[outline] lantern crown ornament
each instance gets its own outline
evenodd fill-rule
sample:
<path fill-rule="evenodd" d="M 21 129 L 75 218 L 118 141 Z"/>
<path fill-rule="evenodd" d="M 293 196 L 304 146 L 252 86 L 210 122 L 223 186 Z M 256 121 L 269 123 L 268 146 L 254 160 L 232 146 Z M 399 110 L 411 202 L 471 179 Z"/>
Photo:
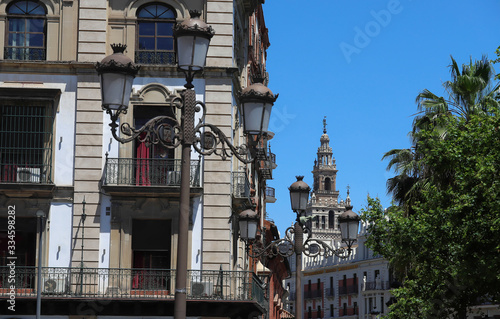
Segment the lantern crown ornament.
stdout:
<path fill-rule="evenodd" d="M 177 37 L 187 35 L 195 35 L 210 39 L 214 36 L 215 32 L 212 27 L 200 19 L 201 12 L 194 10 L 189 10 L 190 18 L 182 21 L 184 22 L 179 23 L 174 26 L 174 35 Z"/>
<path fill-rule="evenodd" d="M 194 87 L 192 83 L 195 74 L 202 71 L 205 66 L 207 53 L 211 39 L 215 33 L 213 28 L 200 19 L 201 12 L 193 10 L 190 13 L 191 18 L 185 20 L 179 23 L 174 26 L 174 35 L 177 45 L 178 68 L 185 73 L 187 82 L 184 86 L 188 89 L 192 89 Z"/>

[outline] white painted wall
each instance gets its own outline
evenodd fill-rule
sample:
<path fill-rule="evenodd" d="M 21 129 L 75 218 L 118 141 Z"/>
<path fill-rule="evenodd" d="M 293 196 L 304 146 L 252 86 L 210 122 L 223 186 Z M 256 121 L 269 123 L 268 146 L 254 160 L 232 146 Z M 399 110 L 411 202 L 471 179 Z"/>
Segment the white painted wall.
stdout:
<path fill-rule="evenodd" d="M 56 115 L 55 126 L 56 127 L 53 138 L 54 152 L 53 156 L 54 162 L 53 173 L 54 183 L 59 186 L 73 186 L 74 164 L 75 121 L 76 107 L 76 94 L 77 80 L 75 76 L 63 75 L 65 76 L 21 74 L 1 74 L 0 85 L 11 86 L 21 86 L 27 88 L 40 88 L 61 89 L 61 95 Z M 12 82 L 6 84 L 1 82 Z"/>
<path fill-rule="evenodd" d="M 48 267 L 69 267 L 71 259 L 72 230 L 73 210 L 72 203 L 52 203 L 50 209 L 49 217 L 50 225 L 48 257 Z"/>

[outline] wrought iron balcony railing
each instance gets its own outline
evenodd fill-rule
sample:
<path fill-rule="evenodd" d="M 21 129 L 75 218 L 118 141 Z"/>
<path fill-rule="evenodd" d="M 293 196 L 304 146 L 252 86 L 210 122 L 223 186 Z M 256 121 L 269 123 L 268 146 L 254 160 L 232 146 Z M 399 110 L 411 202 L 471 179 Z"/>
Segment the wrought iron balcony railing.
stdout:
<path fill-rule="evenodd" d="M 334 288 L 327 288 L 326 291 L 326 296 L 329 297 L 334 297 L 335 293 L 334 295 Z"/>
<path fill-rule="evenodd" d="M 266 197 L 275 197 L 275 188 L 271 187 L 266 187 L 265 191 Z"/>
<path fill-rule="evenodd" d="M 357 294 L 358 292 L 358 285 L 350 285 L 346 286 L 340 286 L 339 289 L 339 295 L 353 294 Z"/>
<path fill-rule="evenodd" d="M 137 269 L 73 268 L 60 268 L 44 267 L 41 272 L 42 280 L 42 298 L 47 297 L 70 298 L 74 297 L 83 298 L 105 298 L 146 299 L 174 299 L 175 291 L 175 270 L 167 269 Z M 245 271 L 221 271 L 188 270 L 187 296 L 188 300 L 196 299 L 234 301 L 255 301 L 262 305 L 266 303 L 265 289 L 263 283 L 254 273 Z M 36 298 L 37 290 L 36 284 L 38 275 L 36 267 L 16 267 L 14 271 L 7 266 L 1 266 L 0 271 L 0 298 L 8 298 L 13 293 L 18 297 Z"/>
<path fill-rule="evenodd" d="M 322 290 L 318 290 L 316 289 L 314 290 L 310 290 L 312 291 L 306 290 L 304 292 L 304 298 L 307 299 L 321 298 L 322 296 Z"/>
<path fill-rule="evenodd" d="M 390 285 L 389 281 L 369 281 L 371 282 L 367 282 L 363 283 L 363 291 L 374 290 L 388 290 L 390 289 Z"/>
<path fill-rule="evenodd" d="M 181 176 L 181 160 L 169 159 L 151 159 L 129 158 L 106 158 L 104 181 L 104 185 L 145 186 L 180 186 Z M 191 160 L 190 181 L 191 187 L 200 187 L 200 160 Z"/>
<path fill-rule="evenodd" d="M 46 48 L 22 47 L 4 47 L 4 59 L 7 60 L 46 60 Z"/>
<path fill-rule="evenodd" d="M 136 50 L 135 55 L 135 63 L 140 64 L 153 64 L 172 65 L 176 64 L 175 52 L 161 51 Z"/>
<path fill-rule="evenodd" d="M 233 185 L 232 187 L 233 197 L 238 198 L 246 199 L 250 197 L 250 183 L 248 177 L 245 172 L 232 172 L 232 181 Z"/>

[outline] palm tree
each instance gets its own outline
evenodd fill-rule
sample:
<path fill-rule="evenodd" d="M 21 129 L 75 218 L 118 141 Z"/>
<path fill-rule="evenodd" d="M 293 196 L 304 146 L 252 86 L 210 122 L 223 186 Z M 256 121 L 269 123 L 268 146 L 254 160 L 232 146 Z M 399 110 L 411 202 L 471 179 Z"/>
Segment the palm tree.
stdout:
<path fill-rule="evenodd" d="M 425 89 L 417 96 L 416 101 L 420 115 L 415 118 L 416 123 L 424 117 L 426 117 L 431 120 L 441 116 L 447 116 L 452 115 L 464 118 L 469 121 L 471 115 L 488 114 L 492 108 L 499 108 L 498 91 L 499 87 L 499 83 L 493 84 L 495 73 L 491 62 L 484 56 L 479 60 L 473 61 L 471 57 L 469 64 L 463 64 L 461 72 L 456 60 L 451 56 L 450 72 L 452 79 L 443 83 L 443 86 L 448 94 L 448 98 L 440 97 Z"/>
<path fill-rule="evenodd" d="M 393 196 L 395 203 L 402 207 L 408 215 L 412 213 L 412 205 L 419 197 L 420 191 L 428 187 L 431 179 L 438 184 L 450 181 L 450 172 L 436 172 L 436 168 L 426 167 L 422 160 L 425 155 L 419 149 L 423 131 L 432 131 L 436 133 L 438 138 L 446 138 L 446 125 L 452 123 L 460 117 L 464 118 L 468 121 L 472 115 L 481 115 L 488 116 L 493 109 L 500 110 L 499 91 L 500 82 L 493 84 L 495 73 L 489 60 L 484 55 L 481 60 L 462 65 L 462 71 L 452 56 L 450 65 L 451 79 L 442 84 L 448 94 L 448 98 L 440 97 L 426 89 L 419 93 L 416 99 L 417 106 L 419 111 L 414 119 L 412 132 L 409 133 L 413 147 L 409 149 L 394 149 L 384 154 L 382 160 L 390 159 L 387 170 L 395 169 L 396 176 L 387 180 L 387 192 Z"/>

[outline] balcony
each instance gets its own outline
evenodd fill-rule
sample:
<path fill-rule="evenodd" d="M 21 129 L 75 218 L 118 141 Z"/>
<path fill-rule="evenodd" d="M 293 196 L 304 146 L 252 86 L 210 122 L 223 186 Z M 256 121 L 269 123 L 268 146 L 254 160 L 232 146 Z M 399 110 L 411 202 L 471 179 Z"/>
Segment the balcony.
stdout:
<path fill-rule="evenodd" d="M 272 203 L 276 202 L 275 191 L 276 190 L 272 187 L 266 187 L 265 192 L 266 197 L 265 199 L 266 203 Z"/>
<path fill-rule="evenodd" d="M 327 288 L 326 291 L 326 297 L 330 298 L 334 297 L 335 293 L 334 295 L 334 288 Z"/>
<path fill-rule="evenodd" d="M 339 295 L 357 294 L 358 292 L 358 285 L 349 285 L 347 286 L 340 286 L 339 289 Z"/>
<path fill-rule="evenodd" d="M 379 281 L 375 281 L 365 282 L 363 285 L 363 291 L 378 290 L 388 290 L 390 289 L 390 285 L 389 281 L 383 281 L 377 280 Z"/>
<path fill-rule="evenodd" d="M 245 209 L 251 205 L 250 182 L 246 173 L 244 172 L 232 172 L 232 198 L 234 207 L 239 207 L 239 209 Z"/>
<path fill-rule="evenodd" d="M 165 65 L 169 65 L 173 66 L 176 65 L 175 52 L 169 51 L 163 51 L 141 50 L 137 50 L 135 53 L 135 63 L 140 64 L 146 64 Z"/>
<path fill-rule="evenodd" d="M 106 158 L 104 174 L 103 188 L 112 195 L 135 195 L 140 194 L 158 196 L 179 195 L 180 191 L 181 175 L 181 160 L 171 159 L 151 159 L 129 158 Z M 190 176 L 191 194 L 193 195 L 201 193 L 200 178 L 200 160 L 191 160 L 190 167 Z"/>
<path fill-rule="evenodd" d="M 8 46 L 4 48 L 4 60 L 30 60 L 32 61 L 37 60 L 46 60 L 46 52 L 45 48 L 27 47 L 10 47 Z"/>
<path fill-rule="evenodd" d="M 260 147 L 256 149 L 256 162 L 257 164 L 258 162 L 260 175 L 265 179 L 272 179 L 272 170 L 276 168 L 277 167 L 276 162 L 276 155 L 269 150 L 265 148 Z"/>
<path fill-rule="evenodd" d="M 340 308 L 339 311 L 339 315 L 340 317 L 351 316 L 355 316 L 359 314 L 358 311 L 359 313 L 358 307 L 348 307 L 346 308 Z"/>
<path fill-rule="evenodd" d="M 321 298 L 322 296 L 322 290 L 317 290 L 318 289 L 314 290 L 308 290 L 304 291 L 304 298 L 306 299 L 310 299 Z"/>
<path fill-rule="evenodd" d="M 75 307 L 85 302 L 95 303 L 101 300 L 96 315 L 130 315 L 130 305 L 141 308 L 141 314 L 154 315 L 153 311 L 161 311 L 163 315 L 173 312 L 176 270 L 167 269 L 115 269 L 93 268 L 55 268 L 43 267 L 42 272 L 42 309 L 52 314 L 76 315 L 79 313 L 68 313 L 68 309 L 75 312 L 82 307 Z M 188 316 L 199 316 L 209 313 L 215 316 L 233 315 L 240 313 L 262 312 L 267 301 L 263 283 L 254 273 L 243 271 L 212 271 L 190 270 L 188 274 L 187 291 L 187 302 Z M 31 309 L 36 301 L 37 287 L 37 267 L 16 267 L 13 275 L 10 267 L 0 267 L 0 300 L 8 300 L 12 294 L 16 296 L 16 311 L 21 315 L 25 309 Z M 152 302 L 160 302 L 163 307 L 151 307 Z M 217 301 L 217 307 L 213 306 Z M 11 282 L 14 277 L 15 283 Z"/>

